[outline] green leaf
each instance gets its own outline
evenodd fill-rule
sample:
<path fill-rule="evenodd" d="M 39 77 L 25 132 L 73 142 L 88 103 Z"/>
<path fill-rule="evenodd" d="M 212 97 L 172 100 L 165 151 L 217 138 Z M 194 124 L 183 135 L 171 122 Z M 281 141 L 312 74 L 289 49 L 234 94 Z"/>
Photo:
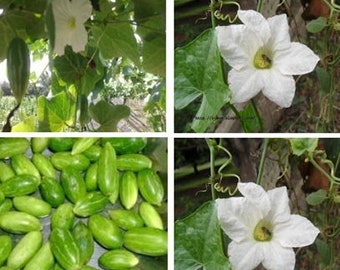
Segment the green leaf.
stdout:
<path fill-rule="evenodd" d="M 137 42 L 135 38 L 133 30 L 131 24 L 128 22 L 118 22 L 110 24 L 100 26 L 96 25 L 91 28 L 95 44 L 99 49 L 102 55 L 106 59 L 110 59 L 114 57 L 118 57 L 122 56 L 128 58 L 138 65 L 140 63 Z"/>
<path fill-rule="evenodd" d="M 300 156 L 306 152 L 309 153 L 313 152 L 316 148 L 318 144 L 318 138 L 293 138 L 295 139 L 290 139 L 290 142 L 292 150 L 294 155 Z"/>
<path fill-rule="evenodd" d="M 239 112 L 239 113 L 242 123 L 243 121 L 242 126 L 244 130 L 244 132 L 260 132 L 262 128 L 262 119 L 258 119 L 258 117 L 255 110 L 256 110 L 253 104 L 249 103 L 243 110 Z"/>
<path fill-rule="evenodd" d="M 39 131 L 48 132 L 58 132 L 62 131 L 66 128 L 73 123 L 74 118 L 75 114 L 75 102 L 71 96 L 65 92 L 60 92 L 52 98 L 48 99 L 44 96 L 40 96 L 38 99 L 38 111 Z"/>
<path fill-rule="evenodd" d="M 309 205 L 315 206 L 320 204 L 327 199 L 327 191 L 323 189 L 319 189 L 319 190 L 310 194 L 306 197 L 306 200 Z"/>
<path fill-rule="evenodd" d="M 96 104 L 95 105 L 91 104 L 89 108 L 89 112 L 91 116 L 95 121 L 101 125 L 99 129 L 97 131 L 106 132 L 115 131 L 113 132 L 117 131 L 117 127 L 118 123 L 121 119 L 129 117 L 130 113 L 130 110 L 128 106 L 124 105 L 112 105 L 109 103 L 105 101 L 101 100 Z"/>
<path fill-rule="evenodd" d="M 175 223 L 175 255 L 174 253 L 175 261 L 175 269 L 180 269 L 193 270 L 202 268 L 206 270 L 225 270 L 230 269 L 229 261 L 225 256 L 223 252 L 221 234 L 219 222 L 217 218 L 215 203 L 210 201 L 201 206 L 201 207 L 188 217 Z"/>
<path fill-rule="evenodd" d="M 68 83 L 73 83 L 81 79 L 81 77 L 85 74 L 87 65 L 87 61 L 85 57 L 78 53 L 73 52 L 72 48 L 68 45 L 65 50 L 65 54 L 62 56 L 57 56 L 54 61 L 54 66 L 56 69 L 58 74 L 62 80 Z"/>
<path fill-rule="evenodd" d="M 306 26 L 307 31 L 311 33 L 317 33 L 322 31 L 327 25 L 327 19 L 324 17 L 318 17 L 318 18 L 309 22 Z"/>
<path fill-rule="evenodd" d="M 0 31 L 1 35 L 0 50 L 0 62 L 7 58 L 7 52 L 8 46 L 11 40 L 16 36 L 15 33 L 9 24 L 4 20 L 1 20 L 0 18 Z"/>
<path fill-rule="evenodd" d="M 24 119 L 25 120 L 17 124 L 12 127 L 12 132 L 35 132 L 36 130 L 36 124 L 35 126 L 36 120 L 36 116 L 34 115 L 32 115 L 28 117 Z"/>
<path fill-rule="evenodd" d="M 165 38 L 165 9 L 166 5 L 165 0 L 134 0 L 134 11 L 135 19 L 137 23 L 137 34 L 141 37 L 142 41 L 143 61 L 143 66 L 145 71 L 163 76 L 165 76 L 165 49 L 166 45 Z"/>
<path fill-rule="evenodd" d="M 320 82 L 321 88 L 322 91 L 326 93 L 330 93 L 329 92 L 331 88 L 331 75 L 325 68 L 317 67 L 316 68 L 316 73 L 318 78 Z"/>
<path fill-rule="evenodd" d="M 331 254 L 332 254 L 331 246 L 324 241 L 323 240 L 317 239 L 316 241 L 316 245 L 318 252 L 319 256 L 320 254 L 320 259 L 321 263 L 327 266 L 330 265 L 332 256 Z"/>
<path fill-rule="evenodd" d="M 196 115 L 191 128 L 197 132 L 204 132 L 214 120 L 222 106 L 230 101 L 230 90 L 224 83 L 219 50 L 217 46 L 215 30 L 210 29 L 205 31 L 196 39 L 185 47 L 176 49 L 175 54 L 175 109 L 182 109 L 202 95 L 201 105 Z"/>

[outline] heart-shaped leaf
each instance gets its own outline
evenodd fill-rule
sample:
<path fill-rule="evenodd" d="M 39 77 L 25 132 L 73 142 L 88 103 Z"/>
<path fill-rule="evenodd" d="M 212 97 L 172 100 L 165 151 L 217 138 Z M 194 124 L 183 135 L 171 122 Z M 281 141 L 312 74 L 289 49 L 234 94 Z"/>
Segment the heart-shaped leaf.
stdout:
<path fill-rule="evenodd" d="M 58 132 L 62 131 L 70 125 L 73 121 L 75 114 L 75 103 L 73 99 L 70 95 L 65 92 L 61 92 L 56 95 L 50 99 L 48 99 L 44 96 L 40 96 L 38 99 L 38 111 L 39 131 L 48 132 Z"/>
<path fill-rule="evenodd" d="M 184 47 L 176 49 L 175 54 L 175 108 L 179 110 L 185 107 L 196 99 L 202 96 L 201 104 L 192 124 L 192 129 L 198 132 L 204 132 L 214 120 L 222 106 L 230 101 L 230 91 L 224 82 L 221 64 L 220 54 L 217 45 L 215 30 L 210 29 L 205 31 L 191 43 Z"/>
<path fill-rule="evenodd" d="M 221 231 L 214 202 L 207 202 L 192 214 L 184 219 L 176 222 L 175 227 L 175 269 L 179 269 L 194 270 L 198 269 L 213 270 L 226 270 L 230 269 L 230 264 L 223 252 L 221 235 Z"/>
<path fill-rule="evenodd" d="M 127 118 L 130 114 L 130 109 L 128 106 L 124 105 L 112 105 L 105 101 L 102 100 L 100 101 L 94 105 L 90 105 L 89 112 L 91 116 L 95 121 L 101 125 L 97 131 L 106 132 L 115 131 L 113 132 L 117 131 L 117 128 L 118 122 L 124 118 Z"/>

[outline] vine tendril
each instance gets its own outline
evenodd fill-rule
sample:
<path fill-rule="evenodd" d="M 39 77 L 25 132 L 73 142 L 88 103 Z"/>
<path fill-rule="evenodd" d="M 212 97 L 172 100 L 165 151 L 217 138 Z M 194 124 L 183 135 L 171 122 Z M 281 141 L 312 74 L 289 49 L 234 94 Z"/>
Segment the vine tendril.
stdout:
<path fill-rule="evenodd" d="M 228 21 L 230 24 L 235 22 L 238 18 L 237 13 L 234 18 L 229 14 L 224 14 L 222 13 L 222 9 L 224 5 L 236 5 L 239 11 L 241 9 L 240 4 L 235 1 L 219 1 L 220 5 L 220 8 L 215 10 L 214 13 L 213 13 L 216 19 L 224 21 Z"/>
<path fill-rule="evenodd" d="M 241 179 L 240 178 L 237 174 L 231 173 L 224 173 L 222 172 L 224 168 L 231 164 L 232 160 L 232 156 L 230 152 L 225 148 L 219 144 L 218 146 L 217 144 L 217 148 L 222 150 L 223 151 L 227 154 L 227 159 L 220 167 L 217 172 L 219 176 L 219 181 L 215 183 L 214 184 L 214 189 L 219 192 L 223 193 L 227 193 L 231 196 L 235 195 L 237 191 L 237 186 L 236 188 L 232 190 L 229 186 L 224 186 L 222 185 L 222 181 L 224 177 L 233 177 L 237 179 L 237 182 L 240 182 Z"/>

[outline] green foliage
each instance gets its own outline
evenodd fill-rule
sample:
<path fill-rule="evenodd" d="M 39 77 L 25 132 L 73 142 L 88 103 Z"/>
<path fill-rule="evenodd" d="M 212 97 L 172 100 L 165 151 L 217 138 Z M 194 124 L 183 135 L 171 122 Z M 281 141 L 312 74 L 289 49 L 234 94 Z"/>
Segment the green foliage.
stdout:
<path fill-rule="evenodd" d="M 306 153 L 312 153 L 317 147 L 318 143 L 318 139 L 316 138 L 293 138 L 295 139 L 290 139 L 290 142 L 293 154 L 299 156 L 300 156 Z"/>
<path fill-rule="evenodd" d="M 321 189 L 317 191 L 310 194 L 306 197 L 306 200 L 309 205 L 315 206 L 320 204 L 326 200 L 327 198 L 327 191 L 323 189 Z"/>
<path fill-rule="evenodd" d="M 307 31 L 311 33 L 317 33 L 322 31 L 327 25 L 327 19 L 324 17 L 321 16 L 316 19 L 309 22 L 306 26 Z"/>
<path fill-rule="evenodd" d="M 165 127 L 165 105 L 159 101 L 164 101 L 165 93 L 165 88 L 156 88 L 157 81 L 162 81 L 165 74 L 165 1 L 146 0 L 142 1 L 126 0 L 113 2 L 105 0 L 91 1 L 93 8 L 91 17 L 85 24 L 88 35 L 88 41 L 85 52 L 75 53 L 69 45 L 65 49 L 65 54 L 57 57 L 53 52 L 55 40 L 55 23 L 50 0 L 20 0 L 4 1 L 0 0 L 0 9 L 4 10 L 0 17 L 0 30 L 2 34 L 2 41 L 0 45 L 0 62 L 6 58 L 8 45 L 15 36 L 21 37 L 29 45 L 34 60 L 39 59 L 48 54 L 51 80 L 51 89 L 44 90 L 53 94 L 50 99 L 40 95 L 36 107 L 36 112 L 28 118 L 21 116 L 22 122 L 15 130 L 32 131 L 33 125 L 36 131 L 66 131 L 76 130 L 117 131 L 117 124 L 120 119 L 129 115 L 129 109 L 125 105 L 114 109 L 123 109 L 118 116 L 109 121 L 101 116 L 105 114 L 89 101 L 86 106 L 81 106 L 91 93 L 95 95 L 108 90 L 112 91 L 109 95 L 123 97 L 127 94 L 133 98 L 140 99 L 150 95 L 150 91 L 160 91 L 154 95 L 161 97 L 158 101 L 151 97 L 147 110 L 153 113 L 157 111 L 163 119 L 161 125 L 155 125 L 155 130 L 164 131 Z M 109 65 L 118 59 L 126 59 L 130 69 L 138 69 L 139 74 L 138 89 L 134 86 L 133 75 L 127 76 L 119 82 L 129 91 L 123 93 L 106 86 L 117 75 Z M 112 116 L 112 105 L 104 106 L 109 110 L 106 114 Z M 37 74 L 30 76 L 31 80 L 38 81 Z M 99 128 L 94 127 L 94 122 L 100 124 Z"/>
<path fill-rule="evenodd" d="M 217 218 L 217 214 L 215 205 L 212 201 L 204 204 L 192 214 L 186 218 L 175 223 L 175 269 L 184 269 L 193 270 L 202 268 L 208 270 L 225 270 L 230 269 L 229 262 L 223 252 L 221 233 L 219 222 Z"/>
<path fill-rule="evenodd" d="M 97 130 L 97 131 L 108 132 L 117 131 L 117 125 L 120 120 L 129 116 L 130 112 L 130 108 L 124 105 L 112 105 L 103 100 L 96 103 L 98 104 L 92 105 L 90 106 L 89 111 L 90 114 L 95 121 L 100 124 L 100 126 Z"/>
<path fill-rule="evenodd" d="M 220 64 L 220 55 L 217 46 L 215 30 L 206 30 L 196 39 L 185 47 L 176 49 L 175 54 L 175 108 L 178 110 L 182 109 L 201 96 L 202 101 L 199 109 L 191 126 L 194 131 L 199 132 L 204 132 L 215 119 L 219 111 L 230 99 L 230 91 L 224 82 L 222 69 Z"/>

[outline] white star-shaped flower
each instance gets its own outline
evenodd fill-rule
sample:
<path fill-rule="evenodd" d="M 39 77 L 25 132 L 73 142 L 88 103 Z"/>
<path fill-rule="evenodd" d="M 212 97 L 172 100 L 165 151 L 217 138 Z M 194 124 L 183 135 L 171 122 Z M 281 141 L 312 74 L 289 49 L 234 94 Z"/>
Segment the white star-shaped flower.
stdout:
<path fill-rule="evenodd" d="M 74 52 L 79 52 L 85 50 L 85 46 L 88 41 L 88 34 L 83 24 L 90 18 L 92 11 L 92 6 L 89 0 L 75 0 L 71 1 L 67 0 L 52 0 L 52 9 L 54 18 L 55 26 L 55 38 L 54 51 L 59 55 L 63 55 L 65 46 L 68 45 L 72 46 Z"/>
<path fill-rule="evenodd" d="M 244 197 L 234 197 L 226 199 L 217 199 L 216 202 L 218 218 L 223 230 L 232 240 L 228 247 L 228 253 L 231 264 L 234 270 L 247 270 L 253 269 L 261 263 L 266 268 L 272 270 L 293 270 L 295 265 L 295 254 L 292 247 L 302 247 L 312 244 L 320 231 L 307 219 L 299 215 L 290 215 L 289 200 L 287 193 L 286 187 L 275 188 L 267 192 L 260 186 L 254 183 L 238 183 L 238 189 Z"/>
<path fill-rule="evenodd" d="M 295 81 L 292 75 L 299 75 L 308 73 L 313 71 L 319 59 L 308 47 L 300 43 L 290 41 L 288 21 L 285 14 L 279 15 L 266 19 L 258 12 L 251 10 L 239 10 L 237 14 L 239 18 L 244 24 L 237 25 L 221 26 L 216 27 L 218 46 L 222 56 L 225 60 L 232 68 L 228 75 L 228 80 L 232 95 L 232 101 L 235 103 L 245 102 L 256 96 L 261 91 L 269 99 L 282 107 L 290 107 L 295 94 Z"/>

